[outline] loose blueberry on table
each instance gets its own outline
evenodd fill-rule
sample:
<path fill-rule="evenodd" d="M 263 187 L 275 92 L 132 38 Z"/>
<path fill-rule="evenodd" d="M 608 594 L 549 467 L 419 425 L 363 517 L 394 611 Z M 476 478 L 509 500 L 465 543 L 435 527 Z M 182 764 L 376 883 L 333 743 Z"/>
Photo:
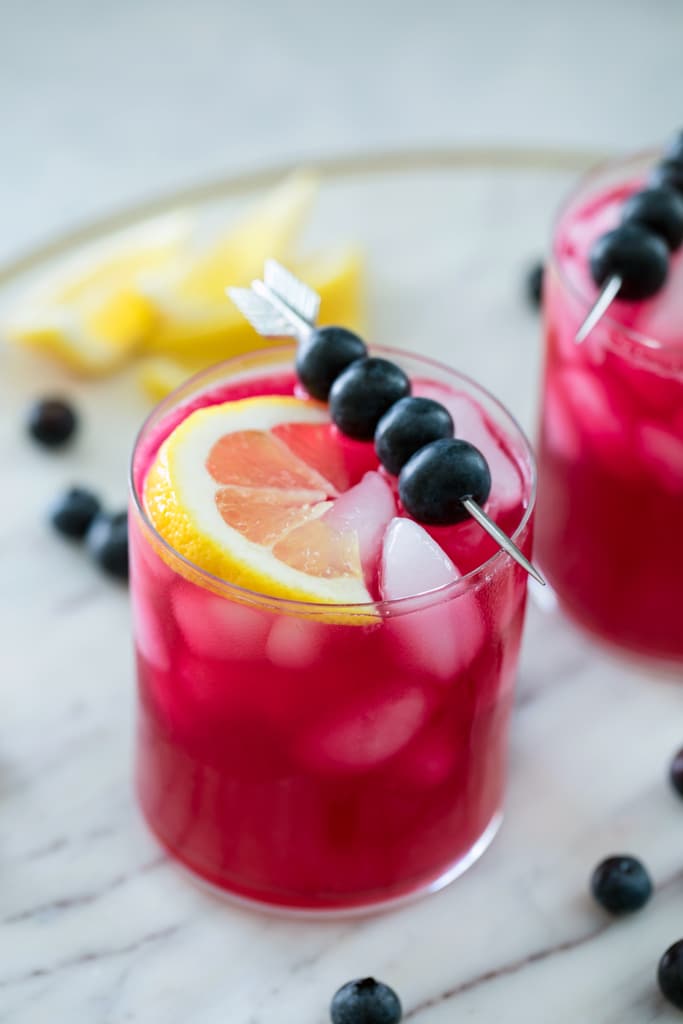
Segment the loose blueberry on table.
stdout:
<path fill-rule="evenodd" d="M 660 989 L 665 998 L 676 1007 L 683 1010 L 683 940 L 678 940 L 664 954 L 659 962 L 657 976 Z"/>
<path fill-rule="evenodd" d="M 683 747 L 674 756 L 670 768 L 670 780 L 674 788 L 679 796 L 683 797 Z"/>
<path fill-rule="evenodd" d="M 643 864 L 634 857 L 625 855 L 607 857 L 596 868 L 591 879 L 591 888 L 593 896 L 600 905 L 611 914 L 618 915 L 632 913 L 642 908 L 650 899 L 653 889 L 649 874 Z"/>
<path fill-rule="evenodd" d="M 86 541 L 88 549 L 95 561 L 105 573 L 119 579 L 128 580 L 128 524 L 126 511 L 112 515 L 101 513 L 95 518 L 87 533 Z"/>
<path fill-rule="evenodd" d="M 30 435 L 37 443 L 47 448 L 57 448 L 63 446 L 71 439 L 75 432 L 78 424 L 78 418 L 76 412 L 70 404 L 61 398 L 51 397 L 41 399 L 34 402 L 29 409 L 27 420 L 27 428 Z"/>
<path fill-rule="evenodd" d="M 544 263 L 538 262 L 531 267 L 527 273 L 525 285 L 527 298 L 532 307 L 539 308 L 542 301 L 544 270 Z"/>
<path fill-rule="evenodd" d="M 101 508 L 99 500 L 92 492 L 80 487 L 72 487 L 58 498 L 50 512 L 50 520 L 55 529 L 64 536 L 78 540 L 83 539 Z"/>
<path fill-rule="evenodd" d="M 370 977 L 349 981 L 335 993 L 330 1006 L 330 1015 L 332 1024 L 399 1024 L 402 1017 L 402 1008 L 399 998 L 389 986 Z"/>

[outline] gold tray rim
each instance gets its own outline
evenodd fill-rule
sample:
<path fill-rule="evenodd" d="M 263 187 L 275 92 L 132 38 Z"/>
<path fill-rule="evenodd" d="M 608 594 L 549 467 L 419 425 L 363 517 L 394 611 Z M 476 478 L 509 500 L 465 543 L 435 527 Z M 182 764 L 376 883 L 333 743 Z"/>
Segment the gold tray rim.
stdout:
<path fill-rule="evenodd" d="M 442 171 L 480 168 L 485 169 L 546 171 L 553 172 L 583 172 L 610 156 L 603 149 L 519 146 L 462 146 L 397 149 L 326 155 L 261 164 L 249 169 L 225 174 L 159 193 L 87 220 L 55 235 L 0 263 L 0 288 L 46 263 L 115 232 L 129 228 L 147 219 L 168 213 L 177 208 L 244 194 L 271 186 L 301 166 L 314 168 L 324 179 L 343 180 L 357 177 L 408 174 L 423 171 Z"/>

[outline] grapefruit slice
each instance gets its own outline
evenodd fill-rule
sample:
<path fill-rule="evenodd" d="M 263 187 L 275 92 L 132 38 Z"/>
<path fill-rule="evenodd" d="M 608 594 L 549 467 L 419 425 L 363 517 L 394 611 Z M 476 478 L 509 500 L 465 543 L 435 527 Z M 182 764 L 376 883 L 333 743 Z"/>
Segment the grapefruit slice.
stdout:
<path fill-rule="evenodd" d="M 157 531 L 177 551 L 200 568 L 228 582 L 259 593 L 298 601 L 345 605 L 372 601 L 364 580 L 358 531 L 342 519 L 338 525 L 325 517 L 339 494 L 337 484 L 327 476 L 320 426 L 329 423 L 326 407 L 316 402 L 280 395 L 244 399 L 195 410 L 163 442 L 145 480 L 144 495 L 146 509 Z M 328 440 L 329 466 L 340 483 L 338 459 Z"/>

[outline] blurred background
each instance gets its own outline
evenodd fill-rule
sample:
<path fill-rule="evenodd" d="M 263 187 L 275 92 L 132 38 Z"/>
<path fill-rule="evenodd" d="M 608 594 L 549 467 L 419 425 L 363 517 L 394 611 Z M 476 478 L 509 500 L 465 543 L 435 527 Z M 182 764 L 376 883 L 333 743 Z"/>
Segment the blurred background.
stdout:
<path fill-rule="evenodd" d="M 637 147 L 663 139 L 683 122 L 681 43 L 683 36 L 683 4 L 678 0 L 576 0 L 563 4 L 539 0 L 420 0 L 349 0 L 336 4 L 299 0 L 246 3 L 227 0 L 0 0 L 0 154 L 1 260 L 71 224 L 157 192 L 270 162 L 359 150 L 475 143 L 531 144 L 609 150 Z"/>

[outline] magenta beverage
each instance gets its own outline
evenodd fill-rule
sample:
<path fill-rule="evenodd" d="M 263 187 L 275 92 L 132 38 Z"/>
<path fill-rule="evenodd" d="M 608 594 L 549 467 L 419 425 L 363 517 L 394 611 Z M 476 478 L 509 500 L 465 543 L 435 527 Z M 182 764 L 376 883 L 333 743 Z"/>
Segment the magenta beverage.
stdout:
<path fill-rule="evenodd" d="M 526 594 L 526 574 L 472 521 L 423 529 L 402 508 L 394 479 L 381 467 L 372 442 L 353 440 L 332 424 L 326 405 L 303 394 L 294 372 L 292 346 L 238 358 L 196 378 L 159 406 L 141 432 L 134 457 L 131 523 L 131 578 L 139 683 L 138 792 L 149 825 L 172 856 L 215 887 L 232 895 L 276 906 L 315 911 L 373 906 L 443 885 L 467 867 L 489 843 L 500 821 L 505 784 L 507 740 Z M 493 481 L 486 511 L 530 553 L 535 468 L 527 443 L 514 421 L 485 391 L 448 368 L 415 355 L 387 353 L 411 378 L 413 395 L 432 397 L 452 412 L 458 434 L 477 444 L 488 460 Z"/>
<path fill-rule="evenodd" d="M 643 655 L 683 661 L 683 530 L 683 248 L 683 195 L 683 146 L 678 144 L 680 159 L 662 164 L 654 153 L 598 169 L 581 184 L 559 215 L 544 284 L 546 356 L 539 452 L 539 505 L 537 523 L 537 555 L 566 612 L 600 638 Z M 635 288 L 650 292 L 645 297 L 626 299 L 622 292 L 582 344 L 575 344 L 575 334 L 599 292 L 589 261 L 604 258 L 604 236 L 625 221 L 629 230 L 620 229 L 608 258 L 634 260 Z"/>

